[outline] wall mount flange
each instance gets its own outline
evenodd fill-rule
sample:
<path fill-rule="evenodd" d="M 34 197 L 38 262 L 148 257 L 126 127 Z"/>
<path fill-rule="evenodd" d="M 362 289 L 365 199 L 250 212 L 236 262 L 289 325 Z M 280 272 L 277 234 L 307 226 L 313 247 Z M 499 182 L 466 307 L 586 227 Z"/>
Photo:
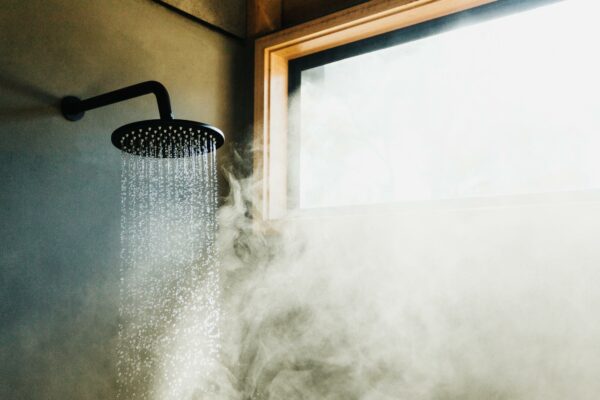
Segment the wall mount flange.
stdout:
<path fill-rule="evenodd" d="M 80 98 L 73 96 L 67 96 L 62 98 L 60 106 L 62 114 L 67 120 L 73 121 L 77 121 L 83 118 L 85 111 L 81 111 L 79 106 L 82 102 Z"/>

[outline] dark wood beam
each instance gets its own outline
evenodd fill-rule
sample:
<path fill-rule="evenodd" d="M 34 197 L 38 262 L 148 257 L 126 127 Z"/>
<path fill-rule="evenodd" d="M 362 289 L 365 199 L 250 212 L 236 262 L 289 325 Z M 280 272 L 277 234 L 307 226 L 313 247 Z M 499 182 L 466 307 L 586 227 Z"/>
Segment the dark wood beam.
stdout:
<path fill-rule="evenodd" d="M 247 5 L 247 37 L 254 38 L 276 31 L 282 28 L 282 0 L 248 0 Z"/>
<path fill-rule="evenodd" d="M 367 1 L 368 0 L 282 0 L 283 4 L 282 13 L 282 27 L 289 27 L 339 11 Z"/>

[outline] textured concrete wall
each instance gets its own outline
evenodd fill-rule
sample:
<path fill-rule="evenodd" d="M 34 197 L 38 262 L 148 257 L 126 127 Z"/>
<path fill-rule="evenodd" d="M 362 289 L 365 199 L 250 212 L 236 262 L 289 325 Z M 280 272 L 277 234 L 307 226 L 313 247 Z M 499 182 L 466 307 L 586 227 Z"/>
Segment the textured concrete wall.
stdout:
<path fill-rule="evenodd" d="M 117 332 L 120 229 L 120 154 L 110 143 L 110 134 L 115 128 L 128 122 L 159 117 L 153 97 L 146 97 L 88 112 L 83 120 L 76 123 L 63 120 L 55 106 L 61 96 L 73 94 L 84 98 L 134 83 L 151 79 L 162 81 L 170 91 L 176 117 L 203 121 L 220 127 L 230 137 L 240 129 L 242 104 L 239 92 L 244 53 L 242 46 L 234 40 L 191 21 L 149 0 L 101 0 L 87 1 L 45 0 L 0 0 L 0 230 L 0 399 L 114 399 L 116 378 L 114 347 Z M 221 161 L 225 161 L 228 148 L 220 151 Z"/>

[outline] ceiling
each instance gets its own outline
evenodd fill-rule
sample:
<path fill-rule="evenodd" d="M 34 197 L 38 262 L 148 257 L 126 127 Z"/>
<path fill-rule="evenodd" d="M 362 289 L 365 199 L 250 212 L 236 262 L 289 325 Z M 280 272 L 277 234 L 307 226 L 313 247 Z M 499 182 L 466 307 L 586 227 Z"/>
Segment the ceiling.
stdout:
<path fill-rule="evenodd" d="M 160 0 L 162 2 L 177 8 L 182 11 L 230 33 L 243 38 L 246 33 L 246 0 Z"/>

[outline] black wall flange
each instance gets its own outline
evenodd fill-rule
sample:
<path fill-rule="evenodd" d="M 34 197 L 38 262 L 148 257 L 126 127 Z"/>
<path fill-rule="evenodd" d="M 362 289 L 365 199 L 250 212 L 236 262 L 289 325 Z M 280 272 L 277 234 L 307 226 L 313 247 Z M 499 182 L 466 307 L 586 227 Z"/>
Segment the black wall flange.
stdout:
<path fill-rule="evenodd" d="M 77 121 L 81 119 L 87 111 L 148 94 L 154 94 L 156 98 L 157 103 L 161 120 L 173 120 L 169 94 L 164 86 L 160 83 L 156 81 L 148 81 L 133 85 L 83 100 L 73 96 L 66 96 L 61 101 L 61 112 L 66 119 L 72 121 Z"/>

